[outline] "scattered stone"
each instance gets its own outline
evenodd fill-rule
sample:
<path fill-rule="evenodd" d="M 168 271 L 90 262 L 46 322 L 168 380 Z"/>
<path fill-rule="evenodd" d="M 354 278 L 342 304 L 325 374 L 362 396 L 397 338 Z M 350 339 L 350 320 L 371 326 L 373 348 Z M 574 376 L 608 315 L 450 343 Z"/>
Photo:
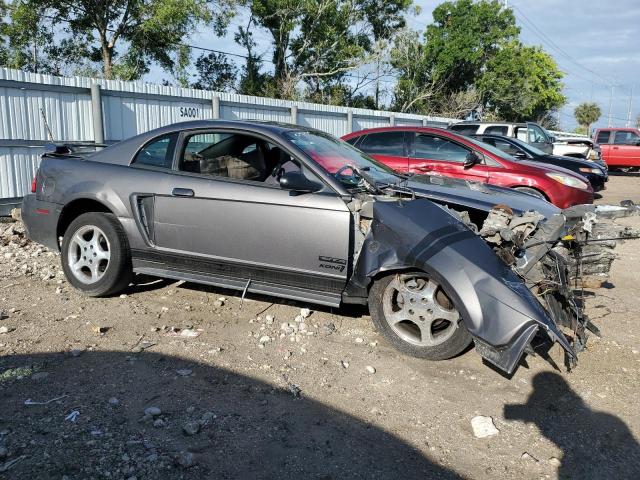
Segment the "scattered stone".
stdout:
<path fill-rule="evenodd" d="M 159 407 L 152 406 L 150 407 L 145 408 L 144 413 L 146 415 L 154 417 L 157 416 L 161 415 L 162 411 Z"/>
<path fill-rule="evenodd" d="M 476 438 L 484 438 L 498 434 L 499 434 L 499 430 L 495 426 L 492 417 L 486 416 L 476 416 L 471 419 L 472 430 Z"/>
<path fill-rule="evenodd" d="M 523 452 L 521 456 L 522 459 L 528 461 L 538 462 L 538 459 L 537 459 L 527 452 Z"/>
<path fill-rule="evenodd" d="M 165 423 L 162 419 L 158 418 L 159 419 L 154 420 L 153 425 L 155 428 L 159 428 L 163 427 Z"/>
<path fill-rule="evenodd" d="M 210 424 L 212 420 L 216 419 L 217 415 L 212 412 L 208 411 L 204 413 L 199 421 L 199 422 L 202 428 Z"/>
<path fill-rule="evenodd" d="M 10 330 L 9 329 L 7 326 L 0 326 L 0 334 L 5 334 L 9 333 Z"/>
<path fill-rule="evenodd" d="M 183 432 L 188 436 L 192 436 L 197 434 L 200 430 L 200 423 L 196 422 L 188 422 L 183 425 Z"/>
<path fill-rule="evenodd" d="M 283 355 L 284 360 L 288 360 L 292 355 L 292 352 L 291 351 L 287 351 L 284 355 L 284 357 Z"/>
<path fill-rule="evenodd" d="M 301 388 L 296 385 L 290 382 L 289 381 L 287 385 L 294 398 L 300 398 L 301 396 Z"/>
<path fill-rule="evenodd" d="M 189 468 L 193 467 L 196 463 L 195 457 L 192 452 L 181 451 L 176 458 L 176 464 L 184 468 Z"/>
<path fill-rule="evenodd" d="M 365 367 L 366 371 L 370 374 L 374 374 L 376 373 L 376 369 L 372 366 L 369 365 Z"/>
<path fill-rule="evenodd" d="M 332 323 L 325 323 L 322 327 L 322 331 L 327 335 L 331 335 L 332 333 L 336 331 L 336 326 Z"/>
<path fill-rule="evenodd" d="M 265 335 L 261 337 L 260 336 L 259 343 L 263 345 L 264 344 L 268 343 L 271 339 L 268 335 Z"/>
<path fill-rule="evenodd" d="M 364 339 L 360 337 L 358 337 L 355 339 L 355 343 L 362 344 L 364 341 Z"/>
<path fill-rule="evenodd" d="M 120 404 L 120 400 L 119 399 L 115 397 L 112 397 L 108 399 L 108 403 L 113 406 L 116 406 Z"/>
<path fill-rule="evenodd" d="M 69 352 L 72 357 L 79 357 L 84 351 L 84 349 L 71 349 L 70 352 Z"/>
<path fill-rule="evenodd" d="M 193 373 L 191 369 L 178 369 L 177 371 L 176 369 L 176 374 L 184 377 L 189 376 Z"/>
<path fill-rule="evenodd" d="M 122 294 L 118 297 L 122 299 L 129 297 L 128 296 L 127 294 L 126 294 Z"/>
<path fill-rule="evenodd" d="M 344 360 L 340 362 L 342 363 L 341 364 L 343 368 L 347 369 L 349 366 L 349 362 L 348 362 Z"/>
<path fill-rule="evenodd" d="M 306 308 L 302 308 L 300 311 L 300 315 L 304 318 L 306 318 L 310 316 L 312 312 L 310 309 Z"/>
<path fill-rule="evenodd" d="M 31 377 L 32 380 L 34 380 L 38 381 L 46 379 L 49 375 L 49 373 L 47 372 L 35 372 Z"/>
<path fill-rule="evenodd" d="M 561 462 L 558 458 L 554 457 L 551 457 L 547 460 L 549 464 L 555 467 L 559 467 L 561 466 Z"/>
<path fill-rule="evenodd" d="M 265 318 L 265 322 L 270 325 L 274 323 L 274 316 L 270 315 L 267 315 Z"/>

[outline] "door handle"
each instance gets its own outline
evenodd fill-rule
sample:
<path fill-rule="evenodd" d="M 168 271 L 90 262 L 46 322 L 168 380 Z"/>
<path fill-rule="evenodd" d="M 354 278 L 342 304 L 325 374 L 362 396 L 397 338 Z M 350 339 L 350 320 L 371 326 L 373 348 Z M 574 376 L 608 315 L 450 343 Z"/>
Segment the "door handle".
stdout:
<path fill-rule="evenodd" d="M 619 149 L 619 147 L 615 146 L 611 148 L 615 149 Z"/>
<path fill-rule="evenodd" d="M 195 193 L 192 189 L 184 188 L 173 188 L 172 193 L 173 196 L 180 197 L 194 197 Z"/>

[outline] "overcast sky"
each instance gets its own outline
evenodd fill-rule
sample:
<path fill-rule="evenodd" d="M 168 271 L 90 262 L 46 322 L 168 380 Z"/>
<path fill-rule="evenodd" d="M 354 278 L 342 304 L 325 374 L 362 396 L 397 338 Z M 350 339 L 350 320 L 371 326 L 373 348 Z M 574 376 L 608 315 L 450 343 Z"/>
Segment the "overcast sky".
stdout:
<path fill-rule="evenodd" d="M 572 130 L 576 124 L 573 114 L 575 106 L 584 101 L 594 101 L 600 105 L 603 115 L 598 124 L 607 125 L 611 86 L 614 86 L 612 109 L 612 125 L 625 126 L 631 90 L 636 81 L 631 119 L 633 124 L 640 111 L 640 29 L 640 0 L 508 0 L 509 6 L 513 8 L 521 31 L 521 39 L 525 44 L 540 45 L 553 56 L 565 75 L 565 93 L 569 103 L 560 111 L 560 119 L 563 129 Z M 191 40 L 192 44 L 243 54 L 243 50 L 233 42 L 233 34 L 243 22 L 242 16 L 233 20 L 226 39 L 218 39 L 208 34 L 198 34 Z M 438 0 L 414 0 L 422 9 L 420 16 L 410 16 L 409 27 L 422 32 L 427 24 L 431 23 L 433 8 L 442 2 Z M 262 32 L 254 32 L 259 52 L 263 53 L 268 65 L 272 50 L 268 36 Z M 148 80 L 157 81 L 157 74 L 152 74 Z"/>

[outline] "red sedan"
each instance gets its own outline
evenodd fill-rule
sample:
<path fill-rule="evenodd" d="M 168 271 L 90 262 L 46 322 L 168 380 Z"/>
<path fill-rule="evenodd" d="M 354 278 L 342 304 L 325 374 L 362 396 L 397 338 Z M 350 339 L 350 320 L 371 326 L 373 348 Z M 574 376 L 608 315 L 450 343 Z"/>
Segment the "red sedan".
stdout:
<path fill-rule="evenodd" d="M 516 159 L 489 145 L 447 130 L 436 128 L 405 127 L 389 127 L 364 130 L 346 135 L 343 139 L 372 157 L 399 172 L 421 174 L 434 174 L 487 183 L 498 186 L 511 188 L 546 199 L 560 208 L 566 208 L 574 205 L 593 202 L 593 190 L 587 181 L 570 171 L 562 168 L 549 165 L 542 166 Z"/>

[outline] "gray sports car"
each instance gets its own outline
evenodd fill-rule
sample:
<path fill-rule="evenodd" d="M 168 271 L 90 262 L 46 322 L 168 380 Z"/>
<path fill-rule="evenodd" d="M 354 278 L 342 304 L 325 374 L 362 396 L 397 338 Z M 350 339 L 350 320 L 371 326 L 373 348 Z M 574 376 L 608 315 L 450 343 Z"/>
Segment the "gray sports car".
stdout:
<path fill-rule="evenodd" d="M 453 357 L 473 343 L 483 358 L 511 374 L 525 351 L 532 352 L 542 340 L 560 343 L 572 362 L 586 339 L 585 329 L 591 327 L 569 285 L 576 277 L 576 262 L 599 207 L 583 206 L 562 212 L 548 203 L 528 195 L 479 184 L 430 176 L 403 177 L 336 138 L 309 128 L 274 123 L 227 121 L 197 121 L 169 125 L 88 154 L 82 147 L 57 145 L 44 155 L 30 194 L 24 200 L 22 213 L 30 238 L 61 252 L 62 266 L 71 285 L 91 296 L 108 296 L 127 288 L 135 272 L 334 306 L 345 303 L 368 304 L 375 327 L 397 348 L 410 355 L 435 360 Z"/>

